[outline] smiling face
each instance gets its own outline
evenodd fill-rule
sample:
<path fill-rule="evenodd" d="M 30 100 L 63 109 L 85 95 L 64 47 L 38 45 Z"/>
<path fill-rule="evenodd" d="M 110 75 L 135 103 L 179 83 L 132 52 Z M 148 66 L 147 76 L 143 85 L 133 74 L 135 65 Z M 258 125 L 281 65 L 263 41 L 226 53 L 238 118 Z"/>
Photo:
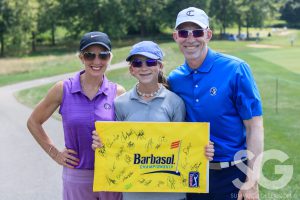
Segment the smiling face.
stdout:
<path fill-rule="evenodd" d="M 153 85 L 157 85 L 158 81 L 158 74 L 161 69 L 162 71 L 162 64 L 158 61 L 157 60 L 157 65 L 153 66 L 147 66 L 145 62 L 145 61 L 149 59 L 149 58 L 140 55 L 136 55 L 131 58 L 129 70 L 132 76 L 133 76 L 142 84 L 146 85 L 148 84 Z M 134 65 L 132 63 L 133 60 L 136 60 L 134 59 L 143 61 L 143 63 L 141 67 L 134 67 Z"/>
<path fill-rule="evenodd" d="M 176 30 L 173 34 L 174 41 L 175 40 L 179 46 L 180 49 L 190 66 L 190 67 L 195 68 L 199 66 L 199 64 L 203 64 L 202 63 L 205 58 L 207 51 L 208 50 L 207 45 L 210 40 L 212 36 L 212 33 L 210 29 L 206 29 L 205 31 L 204 29 L 204 35 L 201 37 L 194 37 L 192 33 L 189 33 L 187 38 L 184 38 L 179 36 L 177 31 Z M 201 29 L 201 27 L 194 23 L 188 22 L 182 24 L 177 27 L 177 30 L 192 30 Z M 195 66 L 189 64 L 191 63 L 196 63 L 194 62 L 198 63 Z"/>
<path fill-rule="evenodd" d="M 111 55 L 105 57 L 100 58 L 99 55 L 102 52 L 107 52 L 108 50 L 102 46 L 100 45 L 91 45 L 82 51 L 79 56 L 81 60 L 85 67 L 85 72 L 92 76 L 102 76 L 105 72 L 110 61 L 110 59 Z M 94 58 L 89 55 L 94 54 L 95 54 Z M 85 56 L 85 54 L 87 54 L 90 56 Z"/>

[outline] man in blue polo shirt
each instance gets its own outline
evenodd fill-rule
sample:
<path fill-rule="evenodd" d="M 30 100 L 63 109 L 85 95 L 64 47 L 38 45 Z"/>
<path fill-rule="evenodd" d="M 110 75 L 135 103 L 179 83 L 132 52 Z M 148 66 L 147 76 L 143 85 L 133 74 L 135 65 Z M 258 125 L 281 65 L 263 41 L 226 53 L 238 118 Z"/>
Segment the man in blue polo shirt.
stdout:
<path fill-rule="evenodd" d="M 263 129 L 262 106 L 261 99 L 259 93 L 248 64 L 244 61 L 238 58 L 216 52 L 209 48 L 208 44 L 212 36 L 212 32 L 209 27 L 209 21 L 208 17 L 204 11 L 198 8 L 190 7 L 179 12 L 177 18 L 173 37 L 179 47 L 185 58 L 185 63 L 171 72 L 168 79 L 171 90 L 178 94 L 185 102 L 187 113 L 186 120 L 192 122 L 210 122 L 210 139 L 214 142 L 215 150 L 214 159 L 210 164 L 210 182 L 209 186 L 210 190 L 209 194 L 187 194 L 187 200 L 191 199 L 195 200 L 206 199 L 220 200 L 225 199 L 259 199 L 258 182 L 261 161 L 257 158 L 263 152 L 263 140 L 264 134 Z M 245 153 L 237 159 L 234 155 L 241 150 L 248 150 L 248 155 Z M 236 187 L 232 182 L 237 178 L 244 183 L 240 187 Z M 246 169 L 243 173 L 239 168 L 244 166 Z"/>

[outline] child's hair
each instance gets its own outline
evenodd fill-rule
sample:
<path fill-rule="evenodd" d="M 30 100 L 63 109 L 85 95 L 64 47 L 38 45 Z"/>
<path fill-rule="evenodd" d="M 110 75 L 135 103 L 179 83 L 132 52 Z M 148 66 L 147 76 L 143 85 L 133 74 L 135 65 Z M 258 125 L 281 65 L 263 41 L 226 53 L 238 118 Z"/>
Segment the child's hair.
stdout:
<path fill-rule="evenodd" d="M 163 73 L 163 71 L 159 71 L 158 76 L 158 82 L 162 84 L 165 88 L 169 89 L 169 86 L 166 78 Z"/>

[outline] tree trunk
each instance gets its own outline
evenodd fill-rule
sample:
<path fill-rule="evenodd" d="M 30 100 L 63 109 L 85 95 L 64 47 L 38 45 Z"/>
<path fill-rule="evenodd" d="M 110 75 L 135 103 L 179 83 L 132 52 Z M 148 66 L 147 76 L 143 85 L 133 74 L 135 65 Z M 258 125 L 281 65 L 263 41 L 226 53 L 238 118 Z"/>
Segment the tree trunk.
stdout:
<path fill-rule="evenodd" d="M 220 38 L 221 40 L 225 38 L 223 38 L 222 28 L 221 26 L 220 29 Z"/>
<path fill-rule="evenodd" d="M 238 35 L 240 38 L 241 34 L 241 20 L 239 16 L 238 23 Z"/>
<path fill-rule="evenodd" d="M 140 34 L 143 38 L 146 34 L 146 24 L 143 19 L 142 21 L 141 19 L 142 24 L 141 22 L 140 30 Z"/>
<path fill-rule="evenodd" d="M 250 37 L 249 36 L 249 19 L 247 14 L 246 22 L 247 34 L 247 39 L 248 41 Z"/>
<path fill-rule="evenodd" d="M 32 31 L 32 52 L 35 52 L 36 50 L 36 35 L 34 31 Z"/>
<path fill-rule="evenodd" d="M 53 46 L 57 45 L 55 43 L 55 31 L 56 27 L 55 29 L 55 24 L 52 24 L 51 29 L 51 40 L 52 46 Z"/>
<path fill-rule="evenodd" d="M 222 6 L 222 13 L 223 17 L 222 15 L 223 21 L 222 25 L 223 27 L 223 33 L 225 36 L 226 32 L 227 19 L 226 15 L 227 17 L 227 0 L 224 0 Z"/>
<path fill-rule="evenodd" d="M 4 55 L 4 35 L 2 32 L 0 35 L 1 51 L 0 56 L 3 57 Z"/>

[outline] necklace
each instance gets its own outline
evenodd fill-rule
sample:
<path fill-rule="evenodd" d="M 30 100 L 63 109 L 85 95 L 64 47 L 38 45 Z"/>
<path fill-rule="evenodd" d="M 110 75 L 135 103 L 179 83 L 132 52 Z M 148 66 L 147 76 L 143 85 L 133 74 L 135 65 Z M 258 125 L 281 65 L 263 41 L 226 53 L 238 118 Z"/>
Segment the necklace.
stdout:
<path fill-rule="evenodd" d="M 161 84 L 159 84 L 159 88 L 155 91 L 151 93 L 144 93 L 139 90 L 139 84 L 136 85 L 136 90 L 138 95 L 144 97 L 152 97 L 157 96 L 158 93 L 161 88 Z"/>
<path fill-rule="evenodd" d="M 98 91 L 101 86 L 102 82 L 101 80 L 99 84 L 96 85 L 98 86 L 93 86 L 87 87 L 87 83 L 86 85 L 83 77 L 81 77 L 80 81 L 82 89 L 83 90 L 85 94 L 93 94 Z"/>

